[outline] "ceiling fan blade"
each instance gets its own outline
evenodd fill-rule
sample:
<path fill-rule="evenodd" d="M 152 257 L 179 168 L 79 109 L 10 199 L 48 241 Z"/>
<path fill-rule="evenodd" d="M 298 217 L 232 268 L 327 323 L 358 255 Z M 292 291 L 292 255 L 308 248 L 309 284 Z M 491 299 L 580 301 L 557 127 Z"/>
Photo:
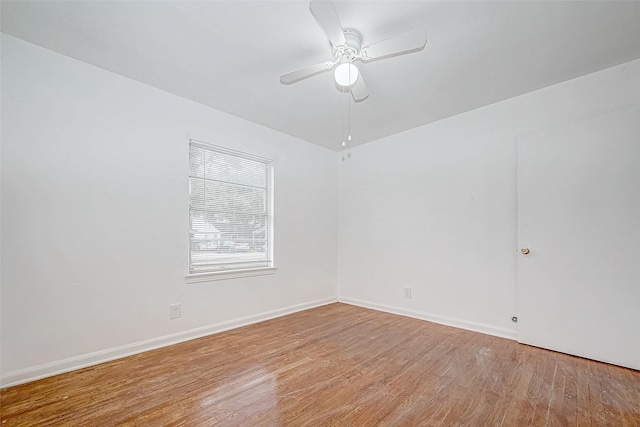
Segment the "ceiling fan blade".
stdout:
<path fill-rule="evenodd" d="M 288 85 L 296 82 L 319 73 L 330 69 L 334 67 L 334 62 L 330 61 L 326 61 L 321 63 L 295 70 L 280 76 L 280 82 L 283 84 Z"/>
<path fill-rule="evenodd" d="M 350 89 L 353 98 L 355 102 L 359 102 L 365 100 L 369 95 L 368 90 L 364 81 L 362 77 L 362 73 L 360 73 L 355 83 Z"/>
<path fill-rule="evenodd" d="M 315 0 L 310 2 L 310 10 L 313 16 L 319 25 L 323 30 L 327 38 L 334 47 L 344 45 L 346 44 L 343 29 L 336 12 L 333 3 L 329 1 L 321 1 Z"/>
<path fill-rule="evenodd" d="M 422 29 L 417 29 L 403 34 L 397 37 L 379 42 L 361 49 L 362 61 L 366 61 L 404 54 L 417 51 L 423 49 L 426 44 L 427 38 L 426 32 Z"/>

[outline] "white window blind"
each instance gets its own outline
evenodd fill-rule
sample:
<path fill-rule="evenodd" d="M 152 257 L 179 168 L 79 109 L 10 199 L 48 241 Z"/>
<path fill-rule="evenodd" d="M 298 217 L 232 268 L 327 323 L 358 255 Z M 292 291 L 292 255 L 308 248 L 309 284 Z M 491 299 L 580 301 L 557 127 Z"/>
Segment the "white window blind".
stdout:
<path fill-rule="evenodd" d="M 190 218 L 189 274 L 236 270 L 242 270 L 272 266 L 271 253 L 272 234 L 271 225 L 271 164 L 269 160 L 201 143 L 191 140 L 189 154 L 190 172 L 189 176 Z"/>

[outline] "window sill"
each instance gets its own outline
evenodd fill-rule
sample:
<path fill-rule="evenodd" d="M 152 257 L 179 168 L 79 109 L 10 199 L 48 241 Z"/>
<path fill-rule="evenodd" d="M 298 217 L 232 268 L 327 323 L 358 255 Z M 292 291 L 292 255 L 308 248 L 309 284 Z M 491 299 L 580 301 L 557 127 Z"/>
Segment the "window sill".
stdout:
<path fill-rule="evenodd" d="M 186 275 L 186 283 L 193 283 L 213 281 L 231 279 L 274 274 L 277 268 L 275 267 L 262 267 L 260 268 L 238 270 L 230 270 L 213 272 L 190 274 Z"/>

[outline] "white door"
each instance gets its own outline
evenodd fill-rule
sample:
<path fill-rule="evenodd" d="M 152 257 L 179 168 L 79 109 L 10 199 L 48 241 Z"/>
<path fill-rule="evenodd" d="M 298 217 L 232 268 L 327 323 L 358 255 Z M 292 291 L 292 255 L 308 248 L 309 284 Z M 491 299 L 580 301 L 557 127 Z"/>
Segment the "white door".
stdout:
<path fill-rule="evenodd" d="M 518 139 L 518 290 L 518 338 L 520 342 L 640 370 L 640 106 L 602 115 L 546 132 L 524 135 Z M 521 253 L 524 248 L 530 249 L 528 254 Z"/>

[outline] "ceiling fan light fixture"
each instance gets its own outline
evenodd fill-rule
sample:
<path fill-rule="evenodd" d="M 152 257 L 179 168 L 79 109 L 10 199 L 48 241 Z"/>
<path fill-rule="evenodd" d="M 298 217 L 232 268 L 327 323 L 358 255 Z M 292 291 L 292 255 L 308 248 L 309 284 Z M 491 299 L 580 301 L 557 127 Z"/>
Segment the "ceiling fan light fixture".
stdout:
<path fill-rule="evenodd" d="M 337 84 L 343 87 L 350 87 L 357 81 L 359 73 L 358 69 L 353 63 L 346 62 L 339 65 L 335 68 L 334 75 L 335 80 Z"/>

